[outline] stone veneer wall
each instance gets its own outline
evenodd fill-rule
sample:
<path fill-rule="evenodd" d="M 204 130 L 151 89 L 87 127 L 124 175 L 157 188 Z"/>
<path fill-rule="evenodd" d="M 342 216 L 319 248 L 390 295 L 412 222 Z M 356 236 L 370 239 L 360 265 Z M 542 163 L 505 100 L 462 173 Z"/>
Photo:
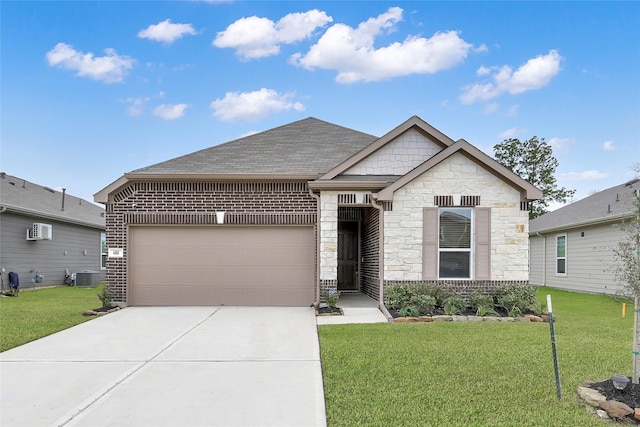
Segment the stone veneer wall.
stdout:
<path fill-rule="evenodd" d="M 108 284 L 114 293 L 114 301 L 125 303 L 127 294 L 127 238 L 129 225 L 144 224 L 167 224 L 180 225 L 203 224 L 216 224 L 216 211 L 225 211 L 225 224 L 248 225 L 252 224 L 269 225 L 317 225 L 317 200 L 309 195 L 306 182 L 167 182 L 135 182 L 129 184 L 114 195 L 113 202 L 106 205 L 106 224 L 107 246 L 124 249 L 124 258 L 108 258 L 106 279 Z"/>
<path fill-rule="evenodd" d="M 528 281 L 528 211 L 520 211 L 520 192 L 515 189 L 462 154 L 456 153 L 395 192 L 393 202 L 393 210 L 384 213 L 385 245 L 384 279 L 388 281 L 422 281 L 422 257 L 423 207 L 434 207 L 434 196 L 457 194 L 475 196 L 480 196 L 480 206 L 491 207 L 491 281 Z"/>
<path fill-rule="evenodd" d="M 319 224 L 320 230 L 320 280 L 337 280 L 337 253 L 338 231 L 338 191 L 322 191 L 320 199 L 321 208 Z"/>
<path fill-rule="evenodd" d="M 442 147 L 432 141 L 414 129 L 411 129 L 404 133 L 381 149 L 366 158 L 346 171 L 345 174 L 362 175 L 404 175 L 443 149 Z"/>

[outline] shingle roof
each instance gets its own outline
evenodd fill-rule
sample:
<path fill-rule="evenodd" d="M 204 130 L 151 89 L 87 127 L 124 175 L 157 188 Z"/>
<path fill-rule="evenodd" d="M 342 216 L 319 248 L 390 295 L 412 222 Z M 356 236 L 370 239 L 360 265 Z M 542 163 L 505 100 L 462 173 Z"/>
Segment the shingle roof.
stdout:
<path fill-rule="evenodd" d="M 64 212 L 62 208 L 62 192 L 30 182 L 25 180 L 5 173 L 0 173 L 0 206 L 8 211 L 41 217 L 103 229 L 105 228 L 104 209 L 88 201 L 65 193 Z"/>
<path fill-rule="evenodd" d="M 599 192 L 539 217 L 530 222 L 529 233 L 557 230 L 595 223 L 618 220 L 631 214 L 634 208 L 632 199 L 635 195 L 635 191 L 640 189 L 640 178 L 624 183 Z"/>
<path fill-rule="evenodd" d="M 260 174 L 317 175 L 324 173 L 374 141 L 377 137 L 310 117 L 305 119 L 219 145 L 129 172 L 131 174 Z"/>

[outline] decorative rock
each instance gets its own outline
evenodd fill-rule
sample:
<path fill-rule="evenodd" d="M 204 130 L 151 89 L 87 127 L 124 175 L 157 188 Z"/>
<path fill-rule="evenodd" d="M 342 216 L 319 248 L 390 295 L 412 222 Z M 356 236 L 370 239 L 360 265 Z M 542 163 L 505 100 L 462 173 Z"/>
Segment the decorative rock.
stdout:
<path fill-rule="evenodd" d="M 602 410 L 603 409 L 598 409 L 597 411 L 596 409 L 596 414 L 600 419 L 605 420 L 609 420 L 610 418 L 606 411 Z"/>
<path fill-rule="evenodd" d="M 449 322 L 453 320 L 451 315 L 436 315 L 434 316 L 432 316 L 433 323 L 434 322 L 443 322 L 441 321 Z"/>
<path fill-rule="evenodd" d="M 86 310 L 83 314 L 83 315 L 88 316 L 97 315 L 97 312 L 93 310 Z"/>
<path fill-rule="evenodd" d="M 629 415 L 634 413 L 634 410 L 627 405 L 623 403 L 613 400 L 609 400 L 600 403 L 600 408 L 605 410 L 610 417 L 620 419 L 624 418 Z"/>
<path fill-rule="evenodd" d="M 467 320 L 470 322 L 481 322 L 485 319 L 481 316 L 467 316 Z"/>
<path fill-rule="evenodd" d="M 531 320 L 529 318 L 525 317 L 518 317 L 513 320 L 516 322 L 531 322 Z"/>
<path fill-rule="evenodd" d="M 604 396 L 596 390 L 588 387 L 579 386 L 577 390 L 579 397 L 583 400 L 589 405 L 593 407 L 600 407 L 600 403 L 606 401 L 606 397 Z"/>
<path fill-rule="evenodd" d="M 452 317 L 452 321 L 457 322 L 465 322 L 468 320 L 467 317 L 468 316 L 458 315 L 454 315 L 450 317 Z"/>
<path fill-rule="evenodd" d="M 500 321 L 505 322 L 514 322 L 514 318 L 512 317 L 502 317 L 501 316 Z"/>
<path fill-rule="evenodd" d="M 398 317 L 394 319 L 394 323 L 405 323 L 407 322 L 407 318 L 405 317 Z"/>
<path fill-rule="evenodd" d="M 418 320 L 418 318 L 416 317 L 407 317 L 406 320 L 406 322 L 417 322 Z"/>
<path fill-rule="evenodd" d="M 543 320 L 543 322 L 547 322 L 548 324 L 549 320 L 549 316 L 547 315 L 542 314 L 542 315 L 538 316 L 541 317 Z M 555 315 L 554 318 L 555 320 Z"/>
<path fill-rule="evenodd" d="M 543 322 L 543 320 L 541 317 L 530 314 L 525 314 L 527 315 L 523 316 L 531 320 L 529 321 L 536 322 Z"/>
<path fill-rule="evenodd" d="M 421 316 L 418 318 L 418 322 L 432 322 L 433 320 L 431 316 Z"/>
<path fill-rule="evenodd" d="M 492 316 L 485 316 L 483 321 L 496 322 L 500 321 L 500 317 Z"/>
<path fill-rule="evenodd" d="M 640 408 L 635 408 L 634 411 L 634 416 L 633 418 L 638 421 L 640 421 Z"/>

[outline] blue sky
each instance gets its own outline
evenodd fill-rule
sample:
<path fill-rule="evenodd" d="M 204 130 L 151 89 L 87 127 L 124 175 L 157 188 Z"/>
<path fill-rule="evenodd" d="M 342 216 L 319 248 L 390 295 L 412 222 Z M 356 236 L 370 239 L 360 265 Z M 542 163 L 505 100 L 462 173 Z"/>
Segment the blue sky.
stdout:
<path fill-rule="evenodd" d="M 87 199 L 126 172 L 310 116 L 379 136 L 416 114 L 453 139 L 463 138 L 492 156 L 492 147 L 506 138 L 545 137 L 560 164 L 556 174 L 560 185 L 577 190 L 576 200 L 634 177 L 631 167 L 640 160 L 640 2 L 340 2 L 196 1 L 60 2 L 0 2 L 1 35 L 0 104 L 1 168 L 4 172 Z"/>

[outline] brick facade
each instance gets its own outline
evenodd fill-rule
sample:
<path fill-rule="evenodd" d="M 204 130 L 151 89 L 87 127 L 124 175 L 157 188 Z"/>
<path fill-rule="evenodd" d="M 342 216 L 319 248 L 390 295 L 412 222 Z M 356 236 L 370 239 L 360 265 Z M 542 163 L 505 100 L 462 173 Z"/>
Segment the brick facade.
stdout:
<path fill-rule="evenodd" d="M 309 194 L 307 182 L 246 182 L 242 183 L 224 182 L 134 182 L 121 189 L 113 198 L 113 202 L 106 205 L 106 230 L 108 247 L 124 249 L 124 258 L 108 258 L 106 280 L 114 294 L 114 302 L 127 303 L 127 238 L 129 225 L 144 224 L 171 224 L 175 225 L 216 224 L 216 212 L 225 211 L 224 224 L 248 225 L 252 224 L 271 225 L 317 225 L 317 201 Z"/>

